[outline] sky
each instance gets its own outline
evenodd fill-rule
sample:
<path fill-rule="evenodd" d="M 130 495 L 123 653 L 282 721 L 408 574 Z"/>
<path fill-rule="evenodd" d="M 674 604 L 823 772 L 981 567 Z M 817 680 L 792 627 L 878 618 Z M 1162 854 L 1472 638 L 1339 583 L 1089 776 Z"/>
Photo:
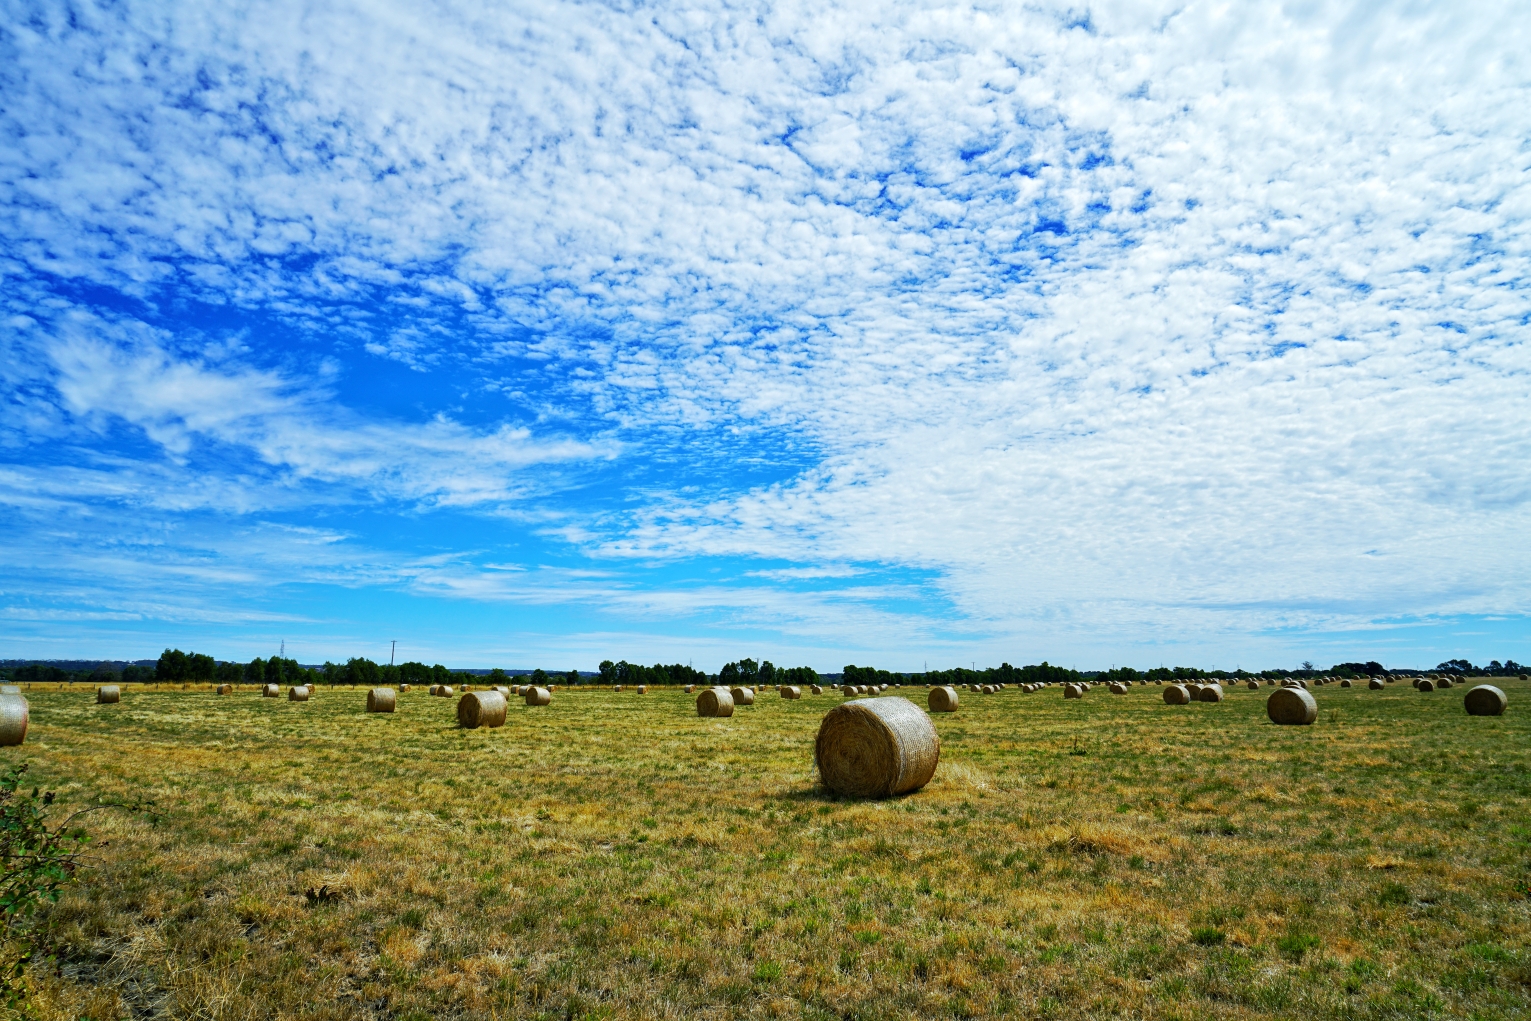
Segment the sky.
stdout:
<path fill-rule="evenodd" d="M 242 661 L 282 649 L 304 662 L 390 656 L 465 667 L 593 669 L 600 660 L 687 662 L 710 671 L 744 655 L 833 672 L 848 662 L 901 670 L 973 665 L 1276 667 L 1372 658 L 1398 667 L 1531 656 L 1531 22 L 1511 4 L 579 3 L 0 3 L 0 657 L 152 658 L 169 645 Z"/>

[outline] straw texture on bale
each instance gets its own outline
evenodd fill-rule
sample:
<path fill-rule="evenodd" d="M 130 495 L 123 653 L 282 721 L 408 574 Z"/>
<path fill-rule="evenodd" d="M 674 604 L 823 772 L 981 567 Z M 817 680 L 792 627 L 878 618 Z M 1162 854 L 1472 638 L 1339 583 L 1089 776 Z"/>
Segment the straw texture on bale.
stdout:
<path fill-rule="evenodd" d="M 1284 687 L 1276 690 L 1267 700 L 1267 713 L 1272 722 L 1281 725 L 1310 725 L 1316 720 L 1318 711 L 1316 701 L 1311 693 L 1299 688 L 1291 687 Z"/>
<path fill-rule="evenodd" d="M 703 690 L 696 698 L 697 715 L 701 717 L 732 717 L 735 706 L 735 702 L 729 689 L 721 687 L 714 687 Z"/>
<path fill-rule="evenodd" d="M 802 694 L 800 686 L 783 685 L 779 690 L 781 698 L 791 700 L 800 699 Z"/>
<path fill-rule="evenodd" d="M 231 694 L 233 690 L 233 686 L 226 683 L 218 686 L 217 691 L 217 695 L 226 695 Z"/>
<path fill-rule="evenodd" d="M 930 689 L 928 697 L 929 708 L 931 712 L 955 712 L 959 704 L 959 695 L 955 687 L 949 686 L 939 686 Z"/>
<path fill-rule="evenodd" d="M 1368 686 L 1369 690 L 1381 690 L 1385 688 L 1384 682 L 1376 678 L 1369 679 Z"/>
<path fill-rule="evenodd" d="M 1425 679 L 1426 680 L 1421 680 L 1417 686 L 1418 690 L 1425 693 L 1429 693 L 1435 691 L 1435 682 Z"/>
<path fill-rule="evenodd" d="M 811 693 L 815 695 L 819 695 L 823 693 L 823 688 L 819 685 L 815 684 L 810 687 Z"/>
<path fill-rule="evenodd" d="M 288 697 L 289 701 L 298 702 L 308 701 L 311 693 L 308 686 L 293 686 L 289 688 Z"/>
<path fill-rule="evenodd" d="M 1254 680 L 1249 680 L 1251 681 L 1246 682 L 1246 687 L 1250 690 L 1256 690 L 1260 687 L 1259 682 Z"/>
<path fill-rule="evenodd" d="M 1436 685 L 1438 689 L 1449 689 L 1453 686 L 1453 682 L 1448 678 L 1441 678 Z"/>
<path fill-rule="evenodd" d="M 1340 686 L 1343 688 L 1349 688 L 1353 686 L 1351 679 L 1345 679 L 1340 682 Z"/>
<path fill-rule="evenodd" d="M 1197 696 L 1197 701 L 1217 703 L 1222 701 L 1224 696 L 1224 690 L 1219 684 L 1208 684 L 1201 686 Z"/>
<path fill-rule="evenodd" d="M 1185 685 L 1172 685 L 1164 689 L 1163 698 L 1165 703 L 1173 705 L 1186 705 L 1191 701 L 1191 692 Z"/>
<path fill-rule="evenodd" d="M 465 729 L 492 728 L 503 726 L 506 720 L 507 702 L 505 696 L 496 691 L 471 692 L 463 694 L 457 705 L 457 717 L 459 725 Z"/>
<path fill-rule="evenodd" d="M 1492 685 L 1478 685 L 1468 691 L 1464 699 L 1464 704 L 1467 714 L 1477 716 L 1497 716 L 1503 714 L 1507 707 L 1507 695 L 1499 688 Z"/>
<path fill-rule="evenodd" d="M 1109 685 L 1108 690 L 1111 694 L 1124 695 L 1128 693 L 1128 687 L 1124 684 L 1119 682 L 1115 682 Z"/>
<path fill-rule="evenodd" d="M 695 693 L 696 686 L 693 682 L 693 684 L 687 684 L 685 688 L 685 693 L 690 694 Z"/>
<path fill-rule="evenodd" d="M 753 705 L 754 701 L 754 692 L 751 688 L 745 687 L 735 687 L 730 690 L 730 694 L 734 705 Z"/>
<path fill-rule="evenodd" d="M 262 690 L 263 697 L 276 698 L 280 693 L 278 684 L 265 684 Z"/>
<path fill-rule="evenodd" d="M 368 692 L 366 707 L 368 713 L 394 713 L 396 708 L 396 693 L 392 688 L 381 687 L 372 689 Z"/>
<path fill-rule="evenodd" d="M 551 699 L 551 691 L 547 688 L 535 686 L 527 686 L 524 696 L 526 706 L 549 706 Z"/>
<path fill-rule="evenodd" d="M 0 694 L 21 694 L 21 689 L 19 685 L 11 684 L 0 685 Z"/>
<path fill-rule="evenodd" d="M 1063 688 L 1063 695 L 1065 699 L 1077 699 L 1082 698 L 1084 691 L 1081 685 L 1069 684 Z"/>
<path fill-rule="evenodd" d="M 842 704 L 830 710 L 821 723 L 815 743 L 815 761 L 822 783 L 827 789 L 844 797 L 883 798 L 919 790 L 933 777 L 940 759 L 940 738 L 929 716 L 909 700 L 894 696 Z"/>
<path fill-rule="evenodd" d="M 18 746 L 24 742 L 29 722 L 29 705 L 26 698 L 18 693 L 0 693 L 0 746 Z"/>
<path fill-rule="evenodd" d="M 98 687 L 96 700 L 98 704 L 111 704 L 120 702 L 121 693 L 119 685 L 104 685 Z"/>

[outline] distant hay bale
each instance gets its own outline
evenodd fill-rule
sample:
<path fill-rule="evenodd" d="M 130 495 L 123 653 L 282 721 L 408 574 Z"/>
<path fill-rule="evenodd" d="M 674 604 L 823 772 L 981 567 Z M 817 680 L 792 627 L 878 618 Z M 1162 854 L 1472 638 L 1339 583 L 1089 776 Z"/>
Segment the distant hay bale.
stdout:
<path fill-rule="evenodd" d="M 1386 686 L 1384 682 L 1376 678 L 1371 678 L 1368 683 L 1368 690 L 1383 690 Z"/>
<path fill-rule="evenodd" d="M 641 684 L 636 687 L 636 693 L 641 694 L 646 694 L 649 687 L 645 684 Z"/>
<path fill-rule="evenodd" d="M 1188 686 L 1176 684 L 1164 688 L 1163 697 L 1166 704 L 1177 705 L 1187 705 L 1191 700 L 1191 693 Z"/>
<path fill-rule="evenodd" d="M 623 686 L 619 684 L 614 685 L 612 690 L 615 692 L 620 692 Z"/>
<path fill-rule="evenodd" d="M 381 687 L 371 689 L 368 693 L 366 707 L 367 713 L 393 713 L 396 709 L 396 693 L 392 688 Z"/>
<path fill-rule="evenodd" d="M 507 701 L 505 696 L 496 691 L 489 691 L 464 693 L 457 704 L 457 717 L 459 726 L 465 729 L 496 728 L 504 725 L 507 713 Z"/>
<path fill-rule="evenodd" d="M 116 685 L 104 685 L 97 688 L 96 701 L 99 704 L 114 704 L 120 702 L 121 693 L 120 686 Z"/>
<path fill-rule="evenodd" d="M 307 686 L 301 685 L 297 685 L 289 688 L 288 695 L 289 702 L 307 702 L 310 698 L 310 690 Z"/>
<path fill-rule="evenodd" d="M 1469 690 L 1464 698 L 1464 704 L 1467 714 L 1475 716 L 1498 716 L 1505 712 L 1508 702 L 1505 692 L 1493 685 L 1478 685 Z"/>
<path fill-rule="evenodd" d="M 1063 690 L 1063 697 L 1066 699 L 1078 699 L 1083 697 L 1084 691 L 1082 685 L 1070 684 L 1066 684 Z"/>
<path fill-rule="evenodd" d="M 688 695 L 694 693 L 696 688 L 696 684 L 692 683 L 685 686 L 685 691 Z"/>
<path fill-rule="evenodd" d="M 280 693 L 279 685 L 273 683 L 269 683 L 263 686 L 262 693 L 263 697 L 274 698 L 279 697 Z"/>
<path fill-rule="evenodd" d="M 1422 679 L 1417 686 L 1417 688 L 1420 692 L 1427 693 L 1433 692 L 1435 689 L 1435 682 L 1428 679 Z"/>
<path fill-rule="evenodd" d="M 493 686 L 491 690 L 497 691 L 502 695 L 508 698 L 511 694 L 511 690 L 505 686 Z"/>
<path fill-rule="evenodd" d="M 735 706 L 744 705 L 753 705 L 755 696 L 753 689 L 746 687 L 735 687 L 730 690 L 731 697 Z"/>
<path fill-rule="evenodd" d="M 703 690 L 696 698 L 697 715 L 701 717 L 714 718 L 732 717 L 735 706 L 734 699 L 729 689 L 719 686 Z"/>
<path fill-rule="evenodd" d="M 1202 685 L 1197 695 L 1197 701 L 1216 703 L 1223 701 L 1224 693 L 1223 689 L 1219 684 L 1210 684 Z"/>
<path fill-rule="evenodd" d="M 939 763 L 941 741 L 929 716 L 903 697 L 881 697 L 834 707 L 822 720 L 815 743 L 815 762 L 824 787 L 842 796 L 873 798 L 889 797 L 918 790 L 931 780 Z"/>
<path fill-rule="evenodd" d="M 0 746 L 18 746 L 24 742 L 29 722 L 29 704 L 26 698 L 18 693 L 2 693 L 0 697 Z"/>
<path fill-rule="evenodd" d="M 982 685 L 980 689 L 983 694 L 993 694 L 996 689 L 991 685 Z"/>
<path fill-rule="evenodd" d="M 410 683 L 401 683 L 398 687 L 398 692 L 403 693 L 407 692 L 412 689 Z"/>
<path fill-rule="evenodd" d="M 534 707 L 549 706 L 551 699 L 551 691 L 547 688 L 536 686 L 526 686 L 524 694 L 525 705 Z"/>
<path fill-rule="evenodd" d="M 1273 692 L 1267 701 L 1267 713 L 1272 722 L 1281 725 L 1310 725 L 1316 720 L 1318 711 L 1317 704 L 1312 694 L 1303 689 L 1294 687 L 1282 687 Z"/>
<path fill-rule="evenodd" d="M 1128 694 L 1128 686 L 1120 682 L 1115 682 L 1109 685 L 1108 690 L 1111 694 L 1120 695 L 1124 695 Z"/>
<path fill-rule="evenodd" d="M 1258 690 L 1260 686 L 1259 682 L 1255 680 L 1249 680 L 1246 684 L 1247 690 Z"/>
<path fill-rule="evenodd" d="M 801 698 L 801 688 L 798 686 L 789 686 L 785 685 L 780 687 L 779 691 L 780 695 L 783 699 L 796 700 Z"/>
<path fill-rule="evenodd" d="M 810 692 L 814 695 L 819 695 L 823 693 L 823 688 L 819 685 L 815 684 L 810 686 Z"/>
<path fill-rule="evenodd" d="M 1343 679 L 1340 683 L 1341 688 L 1349 688 L 1353 686 L 1351 679 Z"/>
<path fill-rule="evenodd" d="M 1438 689 L 1449 689 L 1453 687 L 1453 681 L 1449 678 L 1443 678 L 1438 681 L 1436 685 Z"/>
<path fill-rule="evenodd" d="M 931 687 L 928 697 L 929 711 L 947 713 L 956 711 L 959 703 L 959 696 L 955 687 L 949 686 Z"/>
<path fill-rule="evenodd" d="M 225 683 L 218 686 L 217 691 L 217 695 L 227 695 L 233 693 L 233 685 Z"/>

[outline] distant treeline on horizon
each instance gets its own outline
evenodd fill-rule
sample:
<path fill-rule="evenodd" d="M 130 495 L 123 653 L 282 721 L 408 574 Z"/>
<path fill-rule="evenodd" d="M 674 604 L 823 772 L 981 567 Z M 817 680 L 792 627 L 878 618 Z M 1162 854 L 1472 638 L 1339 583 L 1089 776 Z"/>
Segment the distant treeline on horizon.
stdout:
<path fill-rule="evenodd" d="M 168 649 L 156 661 L 0 660 L 0 680 L 17 683 L 178 683 L 313 684 L 361 686 L 487 682 L 500 683 L 523 677 L 535 684 L 672 685 L 717 683 L 730 685 L 843 683 L 854 684 L 937 684 L 1065 682 L 1079 680 L 1122 681 L 1334 676 L 1348 678 L 1431 672 L 1481 676 L 1516 676 L 1528 669 L 1512 660 L 1477 666 L 1464 659 L 1451 659 L 1431 668 L 1386 668 L 1374 661 L 1341 663 L 1324 670 L 1306 664 L 1300 669 L 1236 670 L 1204 670 L 1192 667 L 1157 667 L 1142 671 L 1129 667 L 1084 672 L 1043 662 L 1016 668 L 1008 663 L 982 669 L 958 668 L 919 672 L 890 671 L 868 666 L 846 665 L 839 674 L 820 674 L 808 666 L 785 668 L 747 658 L 725 664 L 716 675 L 682 664 L 644 666 L 624 661 L 602 661 L 597 671 L 494 668 L 461 670 L 415 662 L 382 665 L 361 657 L 314 666 L 277 656 L 243 663 L 217 660 L 206 654 Z"/>

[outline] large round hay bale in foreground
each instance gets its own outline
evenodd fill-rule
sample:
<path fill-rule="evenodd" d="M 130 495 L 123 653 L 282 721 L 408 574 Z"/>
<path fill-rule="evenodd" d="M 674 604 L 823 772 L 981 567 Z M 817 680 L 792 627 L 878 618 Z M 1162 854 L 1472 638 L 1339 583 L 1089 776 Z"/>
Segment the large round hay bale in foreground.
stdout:
<path fill-rule="evenodd" d="M 366 709 L 367 713 L 394 713 L 396 708 L 396 693 L 392 688 L 381 687 L 370 689 L 367 698 Z"/>
<path fill-rule="evenodd" d="M 798 686 L 788 686 L 784 685 L 779 689 L 780 697 L 784 699 L 795 700 L 801 698 L 801 688 Z"/>
<path fill-rule="evenodd" d="M 268 683 L 262 687 L 262 697 L 275 698 L 279 697 L 280 693 L 279 685 L 272 683 Z"/>
<path fill-rule="evenodd" d="M 746 687 L 735 687 L 730 690 L 730 695 L 735 706 L 742 705 L 753 705 L 755 694 L 752 688 Z"/>
<path fill-rule="evenodd" d="M 956 712 L 959 702 L 959 695 L 955 687 L 949 686 L 931 688 L 927 699 L 931 712 Z"/>
<path fill-rule="evenodd" d="M 305 702 L 309 700 L 311 692 L 307 686 L 297 685 L 289 688 L 288 697 L 289 701 L 294 702 Z"/>
<path fill-rule="evenodd" d="M 905 698 L 893 696 L 843 704 L 830 710 L 820 725 L 815 745 L 815 760 L 822 784 L 837 795 L 868 798 L 888 797 L 920 789 L 933 777 L 940 758 L 940 739 L 929 716 Z"/>
<path fill-rule="evenodd" d="M 457 717 L 459 725 L 466 729 L 476 729 L 480 727 L 494 728 L 502 726 L 506 722 L 507 704 L 505 696 L 496 691 L 489 691 L 465 693 L 458 702 Z"/>
<path fill-rule="evenodd" d="M 1422 679 L 1416 687 L 1418 691 L 1425 693 L 1432 693 L 1435 689 L 1435 682 L 1428 679 Z"/>
<path fill-rule="evenodd" d="M 1164 688 L 1163 697 L 1166 704 L 1177 705 L 1185 705 L 1191 702 L 1191 692 L 1187 686 L 1176 684 Z"/>
<path fill-rule="evenodd" d="M 526 686 L 524 697 L 526 706 L 549 706 L 551 699 L 551 691 L 547 688 L 535 686 Z"/>
<path fill-rule="evenodd" d="M 99 704 L 114 704 L 120 702 L 121 693 L 119 685 L 104 685 L 97 688 L 96 701 Z"/>
<path fill-rule="evenodd" d="M 1197 694 L 1197 700 L 1203 702 L 1208 702 L 1217 703 L 1222 701 L 1224 696 L 1224 692 L 1221 686 L 1217 684 L 1208 684 L 1201 686 Z"/>
<path fill-rule="evenodd" d="M 1267 700 L 1267 713 L 1272 722 L 1281 725 L 1310 725 L 1316 720 L 1318 711 L 1316 701 L 1310 692 L 1296 687 L 1284 687 L 1276 690 Z"/>
<path fill-rule="evenodd" d="M 1464 705 L 1468 715 L 1479 716 L 1497 716 L 1503 714 L 1507 707 L 1507 695 L 1499 688 L 1492 685 L 1478 685 L 1468 691 L 1464 699 Z"/>
<path fill-rule="evenodd" d="M 24 742 L 29 722 L 29 704 L 23 695 L 12 693 L 0 694 L 0 746 L 18 746 Z"/>
<path fill-rule="evenodd" d="M 217 695 L 230 695 L 233 691 L 233 685 L 225 683 L 218 686 L 217 691 Z"/>
<path fill-rule="evenodd" d="M 734 699 L 729 689 L 721 687 L 713 687 L 702 691 L 697 697 L 696 702 L 698 716 L 713 718 L 732 717 L 735 706 Z"/>

